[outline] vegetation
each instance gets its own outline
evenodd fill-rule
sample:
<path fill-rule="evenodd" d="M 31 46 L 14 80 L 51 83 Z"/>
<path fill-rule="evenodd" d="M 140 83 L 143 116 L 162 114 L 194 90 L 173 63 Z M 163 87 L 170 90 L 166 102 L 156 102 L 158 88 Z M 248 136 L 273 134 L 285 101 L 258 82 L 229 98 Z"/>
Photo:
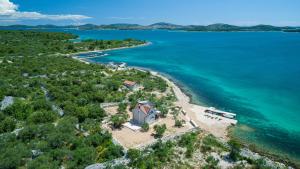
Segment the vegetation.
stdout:
<path fill-rule="evenodd" d="M 167 128 L 166 129 L 166 124 L 161 124 L 163 125 L 156 125 L 154 126 L 155 134 L 156 139 L 157 138 L 161 138 L 166 130 Z"/>
<path fill-rule="evenodd" d="M 128 119 L 128 115 L 126 114 L 115 114 L 117 115 L 112 115 L 111 117 L 111 121 L 114 128 L 119 128 L 117 129 L 121 128 L 123 123 L 125 123 Z"/>
<path fill-rule="evenodd" d="M 142 127 L 142 131 L 145 132 L 147 132 L 149 129 L 149 124 L 148 123 L 144 123 L 141 127 Z"/>
<path fill-rule="evenodd" d="M 195 147 L 198 147 L 198 141 L 197 143 L 198 139 L 198 133 L 196 132 L 194 133 L 188 133 L 183 135 L 179 141 L 179 146 L 187 148 L 186 149 L 186 157 L 191 157 L 194 151 L 196 150 Z"/>
<path fill-rule="evenodd" d="M 174 126 L 179 128 L 183 126 L 184 120 L 175 119 L 175 123 Z"/>
<path fill-rule="evenodd" d="M 14 103 L 5 109 L 0 111 L 0 168 L 62 168 L 83 168 L 90 164 L 107 161 L 123 156 L 122 147 L 113 144 L 111 135 L 100 127 L 101 122 L 106 115 L 105 111 L 98 105 L 104 102 L 116 102 L 123 101 L 128 92 L 118 90 L 125 78 L 130 77 L 142 81 L 147 78 L 156 79 L 146 73 L 131 70 L 126 73 L 111 71 L 103 65 L 87 65 L 70 58 L 65 54 L 82 51 L 138 45 L 145 42 L 131 39 L 99 41 L 90 40 L 74 43 L 69 40 L 77 38 L 77 36 L 63 33 L 54 33 L 27 31 L 0 31 L 0 101 L 6 96 L 14 96 Z M 124 112 L 124 105 L 120 105 L 120 112 Z M 103 72 L 110 73 L 111 77 L 106 77 Z"/>
<path fill-rule="evenodd" d="M 142 151 L 135 149 L 129 149 L 127 155 L 130 160 L 129 166 L 133 168 L 150 168 L 148 169 L 156 168 L 160 168 L 164 165 L 169 161 L 171 160 L 174 150 L 174 143 L 170 141 L 168 141 L 164 143 L 162 141 L 158 141 L 157 143 L 152 146 L 149 147 L 143 151 Z"/>
<path fill-rule="evenodd" d="M 219 160 L 217 160 L 212 156 L 208 156 L 206 159 L 207 164 L 202 168 L 205 169 L 217 169 L 221 167 L 218 167 Z"/>
<path fill-rule="evenodd" d="M 80 51 L 107 49 L 121 47 L 128 47 L 138 45 L 145 43 L 144 41 L 134 40 L 135 39 L 115 40 L 85 40 L 77 43 L 73 43 L 70 39 L 75 39 L 79 37 L 71 34 L 59 33 L 38 32 L 32 31 L 0 31 L 1 36 L 0 37 L 0 56 L 14 56 L 39 54 L 52 53 L 50 54 L 57 53 L 67 53 L 82 52 Z"/>
<path fill-rule="evenodd" d="M 172 106 L 174 98 L 171 94 L 157 98 L 153 91 L 165 92 L 168 86 L 165 81 L 146 72 L 134 70 L 118 71 L 112 71 L 104 65 L 91 64 L 87 65 L 70 58 L 68 53 L 98 49 L 103 49 L 136 45 L 144 42 L 131 39 L 116 41 L 111 40 L 105 41 L 98 41 L 90 40 L 74 43 L 70 40 L 78 37 L 69 34 L 26 31 L 0 31 L 0 101 L 6 96 L 14 97 L 14 103 L 0 112 L 0 168 L 8 169 L 21 168 L 55 168 L 83 168 L 90 164 L 106 162 L 124 156 L 122 147 L 113 143 L 111 134 L 101 128 L 102 121 L 108 119 L 106 112 L 98 105 L 102 103 L 119 102 L 118 113 L 110 117 L 113 126 L 118 129 L 127 119 L 126 109 L 128 105 L 133 109 L 138 100 L 149 100 L 160 110 L 164 116 L 168 113 L 168 107 Z M 265 160 L 254 160 L 249 158 L 241 157 L 239 145 L 232 141 L 227 146 L 209 134 L 200 138 L 201 133 L 191 131 L 172 141 L 160 140 L 154 144 L 141 150 L 132 149 L 128 150 L 127 156 L 130 160 L 128 166 L 118 165 L 110 168 L 163 168 L 168 165 L 172 168 L 192 168 L 189 163 L 181 162 L 182 156 L 187 157 L 193 162 L 195 154 L 200 153 L 206 158 L 201 167 L 217 168 L 218 160 L 210 156 L 210 152 L 228 152 L 231 159 L 236 161 L 245 160 L 254 168 L 267 168 Z M 125 79 L 135 81 L 145 87 L 144 91 L 133 92 L 126 90 L 122 90 L 122 84 Z M 155 125 L 155 137 L 161 138 L 166 130 L 166 125 Z M 150 126 L 145 125 L 142 129 L 146 130 Z M 129 100 L 128 104 L 122 102 Z"/>
<path fill-rule="evenodd" d="M 240 159 L 241 158 L 240 155 L 240 151 L 241 145 L 235 140 L 232 139 L 228 142 L 230 146 L 231 147 L 229 157 L 234 161 L 236 161 Z"/>

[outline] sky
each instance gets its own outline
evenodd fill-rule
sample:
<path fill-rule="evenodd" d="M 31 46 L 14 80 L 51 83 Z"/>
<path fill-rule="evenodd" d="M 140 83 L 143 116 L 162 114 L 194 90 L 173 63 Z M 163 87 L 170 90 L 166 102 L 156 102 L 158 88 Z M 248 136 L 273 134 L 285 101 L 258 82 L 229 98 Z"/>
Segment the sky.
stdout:
<path fill-rule="evenodd" d="M 131 23 L 146 25 L 158 22 L 166 22 L 184 25 L 206 25 L 216 23 L 223 23 L 246 26 L 261 24 L 267 24 L 279 26 L 300 26 L 300 0 L 0 0 L 0 25 L 26 24 L 27 25 L 52 24 L 58 25 L 81 24 L 85 24 L 89 23 L 96 24 Z"/>

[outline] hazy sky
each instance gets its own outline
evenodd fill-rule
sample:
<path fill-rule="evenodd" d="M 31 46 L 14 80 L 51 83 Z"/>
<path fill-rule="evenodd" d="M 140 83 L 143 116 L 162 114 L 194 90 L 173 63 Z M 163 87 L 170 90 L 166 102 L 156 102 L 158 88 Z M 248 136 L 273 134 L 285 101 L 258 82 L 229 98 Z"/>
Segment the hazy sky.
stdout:
<path fill-rule="evenodd" d="M 157 22 L 168 22 L 185 25 L 192 24 L 198 24 L 205 25 L 215 23 L 225 23 L 239 25 L 248 25 L 263 24 L 300 26 L 300 0 L 0 0 L 0 25 L 17 24 L 57 24 L 61 25 L 68 24 L 79 24 L 90 23 L 99 24 L 122 23 L 136 23 L 145 25 Z"/>

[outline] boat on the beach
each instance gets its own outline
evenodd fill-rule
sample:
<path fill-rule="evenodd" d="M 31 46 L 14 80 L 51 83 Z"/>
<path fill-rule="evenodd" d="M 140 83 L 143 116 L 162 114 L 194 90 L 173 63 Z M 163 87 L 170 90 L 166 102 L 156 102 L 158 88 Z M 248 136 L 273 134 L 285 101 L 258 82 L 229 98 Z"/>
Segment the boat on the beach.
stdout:
<path fill-rule="evenodd" d="M 236 114 L 234 113 L 227 112 L 219 110 L 217 110 L 217 109 L 213 107 L 210 107 L 203 112 L 208 113 L 220 116 L 231 119 L 235 119 L 236 118 Z"/>

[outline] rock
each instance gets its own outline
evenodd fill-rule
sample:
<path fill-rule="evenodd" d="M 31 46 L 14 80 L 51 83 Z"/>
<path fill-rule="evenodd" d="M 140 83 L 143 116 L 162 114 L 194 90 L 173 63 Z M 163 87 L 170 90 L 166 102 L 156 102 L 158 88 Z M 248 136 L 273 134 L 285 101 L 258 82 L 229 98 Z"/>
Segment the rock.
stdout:
<path fill-rule="evenodd" d="M 0 105 L 1 105 L 0 110 L 2 110 L 6 109 L 6 108 L 14 103 L 14 98 L 11 96 L 5 96 Z"/>

